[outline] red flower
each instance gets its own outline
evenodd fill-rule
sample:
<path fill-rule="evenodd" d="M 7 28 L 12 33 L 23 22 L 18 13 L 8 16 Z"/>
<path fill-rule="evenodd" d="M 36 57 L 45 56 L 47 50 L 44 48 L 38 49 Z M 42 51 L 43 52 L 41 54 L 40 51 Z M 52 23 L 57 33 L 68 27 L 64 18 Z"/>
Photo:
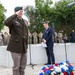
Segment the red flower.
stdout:
<path fill-rule="evenodd" d="M 70 65 L 72 64 L 68 63 L 69 66 L 72 66 Z"/>
<path fill-rule="evenodd" d="M 54 75 L 56 75 L 55 73 Z"/>
<path fill-rule="evenodd" d="M 72 72 L 70 72 L 70 75 L 74 75 L 74 73 Z"/>
<path fill-rule="evenodd" d="M 52 70 L 55 68 L 52 66 L 50 66 L 49 69 Z"/>
<path fill-rule="evenodd" d="M 63 72 L 63 75 L 69 75 L 65 72 Z"/>
<path fill-rule="evenodd" d="M 45 72 L 50 69 L 48 68 L 47 68 L 43 71 Z"/>
<path fill-rule="evenodd" d="M 55 63 L 55 66 L 59 66 L 59 64 L 57 63 Z"/>

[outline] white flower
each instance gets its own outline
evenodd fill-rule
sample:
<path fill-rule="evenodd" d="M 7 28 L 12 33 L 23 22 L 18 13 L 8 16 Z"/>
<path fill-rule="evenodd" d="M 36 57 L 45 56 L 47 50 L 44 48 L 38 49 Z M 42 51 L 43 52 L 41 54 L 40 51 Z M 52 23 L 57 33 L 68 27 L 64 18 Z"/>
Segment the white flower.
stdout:
<path fill-rule="evenodd" d="M 66 66 L 67 66 L 69 65 L 65 62 L 62 63 Z"/>
<path fill-rule="evenodd" d="M 54 66 L 55 71 L 57 72 L 61 72 L 61 68 L 60 67 Z"/>
<path fill-rule="evenodd" d="M 54 70 L 52 73 L 51 71 L 51 75 L 52 75 L 56 74 Z"/>
<path fill-rule="evenodd" d="M 65 71 L 68 70 L 68 67 L 64 65 L 61 65 L 60 68 L 63 68 Z"/>
<path fill-rule="evenodd" d="M 62 72 L 61 75 L 64 75 Z"/>

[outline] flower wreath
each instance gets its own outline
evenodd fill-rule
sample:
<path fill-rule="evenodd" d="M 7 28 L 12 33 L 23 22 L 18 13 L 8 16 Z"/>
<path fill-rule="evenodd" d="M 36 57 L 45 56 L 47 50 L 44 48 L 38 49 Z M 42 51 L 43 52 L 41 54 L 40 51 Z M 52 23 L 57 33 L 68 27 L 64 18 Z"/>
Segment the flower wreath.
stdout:
<path fill-rule="evenodd" d="M 74 72 L 73 67 L 68 60 L 67 62 L 66 60 L 66 62 L 62 62 L 56 63 L 53 65 L 47 65 L 43 67 L 42 68 L 40 72 L 39 71 L 39 75 L 74 75 L 74 74 L 73 70 Z"/>

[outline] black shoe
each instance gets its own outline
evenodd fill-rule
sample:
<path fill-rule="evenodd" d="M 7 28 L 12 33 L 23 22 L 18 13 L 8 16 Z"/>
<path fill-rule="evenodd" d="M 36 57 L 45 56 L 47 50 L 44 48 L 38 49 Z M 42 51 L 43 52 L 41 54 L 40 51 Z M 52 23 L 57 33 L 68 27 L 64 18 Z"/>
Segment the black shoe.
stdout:
<path fill-rule="evenodd" d="M 50 63 L 46 63 L 43 65 L 52 65 Z"/>
<path fill-rule="evenodd" d="M 52 63 L 53 66 L 55 63 Z"/>

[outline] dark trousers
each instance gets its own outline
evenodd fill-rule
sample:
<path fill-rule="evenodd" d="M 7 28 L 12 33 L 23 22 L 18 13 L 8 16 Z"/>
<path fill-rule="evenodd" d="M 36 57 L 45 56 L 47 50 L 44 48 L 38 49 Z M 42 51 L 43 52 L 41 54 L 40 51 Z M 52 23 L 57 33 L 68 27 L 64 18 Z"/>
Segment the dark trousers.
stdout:
<path fill-rule="evenodd" d="M 55 64 L 55 59 L 53 51 L 53 46 L 51 47 L 52 46 L 46 48 L 46 52 L 48 60 L 47 62 L 50 64 Z"/>

